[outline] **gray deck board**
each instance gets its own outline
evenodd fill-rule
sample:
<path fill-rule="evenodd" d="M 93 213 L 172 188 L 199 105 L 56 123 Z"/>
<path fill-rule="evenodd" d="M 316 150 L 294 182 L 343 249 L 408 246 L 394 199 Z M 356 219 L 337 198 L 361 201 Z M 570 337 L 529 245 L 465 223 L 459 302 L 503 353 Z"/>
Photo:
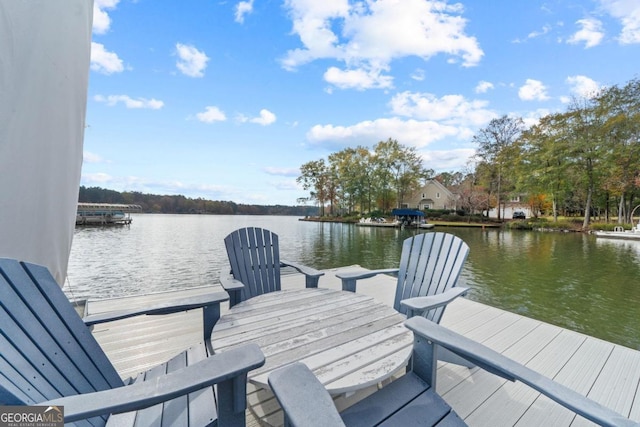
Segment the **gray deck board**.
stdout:
<path fill-rule="evenodd" d="M 635 420 L 640 422 L 640 352 L 459 297 L 447 309 L 441 323 L 457 332 L 476 340 Z M 437 390 L 470 426 L 580 426 L 593 425 L 521 384 L 507 381 L 476 368 L 470 369 L 442 362 L 439 367 Z M 166 360 L 200 339 L 202 325 L 199 311 L 175 315 L 129 319 L 97 326 L 94 334 L 122 376 L 127 377 Z M 90 302 L 87 310 L 92 313 L 148 304 L 178 297 L 220 290 L 218 285 L 182 291 Z M 250 426 L 258 424 L 257 417 L 273 425 L 282 424 L 282 415 L 270 392 L 249 387 L 248 399 L 257 418 L 251 413 L 247 419 Z M 392 304 L 395 288 L 395 279 L 382 275 L 358 283 L 358 292 L 373 297 L 382 302 Z M 361 270 L 357 265 L 328 271 L 320 280 L 320 287 L 340 289 L 340 281 L 334 276 L 337 271 Z M 282 285 L 285 290 L 304 286 L 303 279 L 298 275 L 284 276 Z M 371 389 L 355 395 L 336 398 L 337 407 L 345 407 L 362 398 Z M 223 303 L 223 315 L 228 306 Z"/>

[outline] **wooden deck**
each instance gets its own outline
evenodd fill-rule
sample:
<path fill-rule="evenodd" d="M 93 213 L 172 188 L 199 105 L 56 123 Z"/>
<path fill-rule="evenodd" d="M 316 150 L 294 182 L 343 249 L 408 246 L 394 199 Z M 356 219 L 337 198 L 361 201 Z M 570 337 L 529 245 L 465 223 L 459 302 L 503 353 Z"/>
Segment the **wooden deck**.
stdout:
<path fill-rule="evenodd" d="M 441 323 L 455 331 L 482 343 L 579 392 L 635 420 L 640 422 L 640 352 L 479 303 L 460 298 L 449 306 Z M 459 366 L 442 363 L 438 371 L 437 390 L 470 426 L 583 426 L 592 424 L 519 383 L 512 383 L 476 368 L 470 370 Z M 94 334 L 122 376 L 127 377 L 167 360 L 201 338 L 201 318 L 198 310 L 182 314 L 154 317 L 148 316 L 96 326 Z M 88 308 L 90 314 L 169 299 L 176 296 L 175 292 L 90 302 Z M 259 418 L 277 426 L 282 420 L 277 405 L 268 392 L 251 389 L 248 398 Z M 392 304 L 395 280 L 388 276 L 379 276 L 358 283 L 358 291 L 373 296 L 381 302 Z M 327 271 L 320 281 L 320 287 L 340 289 L 340 281 L 335 276 L 335 272 L 362 269 L 355 266 Z M 302 277 L 293 274 L 283 277 L 283 289 L 304 286 Z M 204 288 L 196 288 L 178 292 L 182 296 L 218 290 L 218 285 Z M 340 406 L 349 405 L 362 396 L 344 396 L 335 402 Z M 248 425 L 258 425 L 254 414 L 248 412 Z"/>

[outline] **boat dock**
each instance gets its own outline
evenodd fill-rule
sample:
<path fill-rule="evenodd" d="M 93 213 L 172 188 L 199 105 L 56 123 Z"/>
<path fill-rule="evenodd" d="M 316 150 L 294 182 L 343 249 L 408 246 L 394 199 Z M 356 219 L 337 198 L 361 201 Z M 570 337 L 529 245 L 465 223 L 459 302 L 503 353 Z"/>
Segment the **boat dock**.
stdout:
<path fill-rule="evenodd" d="M 431 229 L 435 227 L 435 225 L 430 223 L 422 222 L 415 222 L 410 225 L 407 225 L 402 222 L 395 220 L 397 221 L 388 222 L 384 220 L 376 220 L 369 218 L 362 218 L 359 222 L 355 223 L 356 226 L 367 227 L 397 228 L 404 228 L 405 226 L 414 228 L 427 229 Z"/>
<path fill-rule="evenodd" d="M 489 347 L 543 374 L 640 423 L 640 351 L 621 346 L 473 301 L 467 298 L 457 298 L 446 310 L 441 324 Z M 581 426 L 594 425 L 520 383 L 513 383 L 476 368 L 471 369 L 442 362 L 438 370 L 437 391 L 470 426 Z M 128 377 L 165 361 L 201 339 L 202 322 L 200 310 L 164 316 L 145 316 L 96 326 L 93 333 L 123 378 Z M 93 313 L 150 304 L 178 297 L 200 294 L 222 289 L 217 283 L 211 286 L 149 295 L 88 302 L 88 312 Z M 270 392 L 257 390 L 249 385 L 247 425 L 282 425 L 282 415 Z M 394 297 L 395 279 L 389 276 L 381 275 L 358 283 L 358 291 L 391 305 Z M 340 280 L 334 276 L 338 272 L 365 270 L 357 265 L 327 271 L 320 281 L 319 287 L 341 289 Z M 283 289 L 304 287 L 304 279 L 297 274 L 283 276 Z M 358 394 L 335 400 L 338 406 L 348 405 L 359 398 Z M 223 303 L 222 315 L 229 306 Z"/>
<path fill-rule="evenodd" d="M 135 212 L 141 212 L 143 208 L 139 205 L 129 204 L 86 203 L 78 203 L 76 219 L 76 225 L 130 225 L 132 221 L 130 213 Z"/>

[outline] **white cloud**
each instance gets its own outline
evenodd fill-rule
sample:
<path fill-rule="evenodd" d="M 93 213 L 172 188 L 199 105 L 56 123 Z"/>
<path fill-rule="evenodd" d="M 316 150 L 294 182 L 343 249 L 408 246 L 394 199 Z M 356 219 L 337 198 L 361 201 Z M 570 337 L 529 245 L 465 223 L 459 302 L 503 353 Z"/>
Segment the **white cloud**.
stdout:
<path fill-rule="evenodd" d="M 93 96 L 95 101 L 107 104 L 109 106 L 114 106 L 121 102 L 129 109 L 161 109 L 164 105 L 163 101 L 153 99 L 139 98 L 135 99 L 130 97 L 127 95 L 110 95 L 106 97 L 101 95 Z"/>
<path fill-rule="evenodd" d="M 247 1 L 240 1 L 236 6 L 235 21 L 239 23 L 243 23 L 245 15 L 250 14 L 253 10 L 253 6 L 254 0 L 249 0 Z"/>
<path fill-rule="evenodd" d="M 99 163 L 103 162 L 103 161 L 102 157 L 94 153 L 89 152 L 84 150 L 83 155 L 83 163 Z"/>
<path fill-rule="evenodd" d="M 527 41 L 527 40 L 534 39 L 540 37 L 541 37 L 547 34 L 552 30 L 552 26 L 547 24 L 542 27 L 542 29 L 537 31 L 533 31 L 528 34 L 525 39 L 522 39 L 518 38 L 514 40 L 513 39 L 513 43 L 523 43 Z"/>
<path fill-rule="evenodd" d="M 355 144 L 366 146 L 376 141 L 385 140 L 392 137 L 404 144 L 422 148 L 435 141 L 450 137 L 471 137 L 467 129 L 451 125 L 442 124 L 432 121 L 405 120 L 398 118 L 384 118 L 370 121 L 365 121 L 349 126 L 319 125 L 313 126 L 307 134 L 307 139 L 312 143 L 317 144 L 328 143 L 340 146 L 351 146 Z"/>
<path fill-rule="evenodd" d="M 423 81 L 425 78 L 425 71 L 422 69 L 417 69 L 411 74 L 411 78 L 417 81 Z"/>
<path fill-rule="evenodd" d="M 267 174 L 279 176 L 283 176 L 294 177 L 298 176 L 300 173 L 300 169 L 298 168 L 289 168 L 269 167 L 265 167 L 264 170 Z"/>
<path fill-rule="evenodd" d="M 275 114 L 266 109 L 262 109 L 259 116 L 252 118 L 241 113 L 236 115 L 236 121 L 240 123 L 247 123 L 247 122 L 259 124 L 265 126 L 269 125 L 275 122 L 277 118 Z"/>
<path fill-rule="evenodd" d="M 544 25 L 541 31 L 534 31 L 528 34 L 526 38 L 531 39 L 536 38 L 544 35 L 550 32 L 552 26 L 548 25 Z"/>
<path fill-rule="evenodd" d="M 518 94 L 520 99 L 526 101 L 531 101 L 536 100 L 541 101 L 548 100 L 547 90 L 543 83 L 537 80 L 531 79 L 527 79 L 524 85 L 519 88 Z"/>
<path fill-rule="evenodd" d="M 206 66 L 209 59 L 204 52 L 200 51 L 193 46 L 186 45 L 179 43 L 176 44 L 176 49 L 179 59 L 176 63 L 177 68 L 184 74 L 190 77 L 203 77 Z"/>
<path fill-rule="evenodd" d="M 393 114 L 406 117 L 422 120 L 429 120 L 438 121 L 448 124 L 454 124 L 468 126 L 482 126 L 498 115 L 487 108 L 488 103 L 486 101 L 474 100 L 470 101 L 466 99 L 461 95 L 448 95 L 438 98 L 431 94 L 425 93 L 414 93 L 406 91 L 395 95 L 390 102 L 391 109 Z"/>
<path fill-rule="evenodd" d="M 576 24 L 582 28 L 570 37 L 567 42 L 571 44 L 578 44 L 584 42 L 585 44 L 585 48 L 590 48 L 599 45 L 603 38 L 604 34 L 601 21 L 593 18 L 587 18 L 576 21 Z"/>
<path fill-rule="evenodd" d="M 458 148 L 460 149 L 440 150 L 427 150 L 422 153 L 422 157 L 426 166 L 433 168 L 437 171 L 443 171 L 460 170 L 467 162 L 471 158 L 475 156 L 476 150 L 472 148 Z"/>
<path fill-rule="evenodd" d="M 340 126 L 329 124 L 313 126 L 306 135 L 308 141 L 313 144 L 321 144 L 335 148 L 358 145 L 370 146 L 377 141 L 385 140 L 391 137 L 407 145 L 421 149 L 437 141 L 469 141 L 475 133 L 476 129 L 489 123 L 491 119 L 498 117 L 497 113 L 489 109 L 486 101 L 465 99 L 462 95 L 447 95 L 439 98 L 432 94 L 405 91 L 394 96 L 389 103 L 391 112 L 395 117 L 364 121 L 346 126 Z"/>
<path fill-rule="evenodd" d="M 284 68 L 290 70 L 317 59 L 334 59 L 345 63 L 346 72 L 334 67 L 326 72 L 324 78 L 342 88 L 390 87 L 390 76 L 381 76 L 381 72 L 389 70 L 390 64 L 394 59 L 410 56 L 416 56 L 427 60 L 436 55 L 443 54 L 454 62 L 461 62 L 464 67 L 477 65 L 483 54 L 476 39 L 465 34 L 466 20 L 461 17 L 462 8 L 460 4 L 451 5 L 439 0 L 403 0 L 400 8 L 396 0 L 379 0 L 375 2 L 358 2 L 350 4 L 348 0 L 327 0 L 322 2 L 307 0 L 286 0 L 285 5 L 293 21 L 293 33 L 299 36 L 303 47 L 288 51 L 282 62 Z M 341 28 L 341 33 L 333 32 L 335 28 Z"/>
<path fill-rule="evenodd" d="M 252 119 L 250 119 L 250 122 L 262 125 L 262 126 L 266 126 L 272 124 L 276 121 L 276 115 L 268 110 L 264 109 L 263 108 L 260 112 L 260 116 Z"/>
<path fill-rule="evenodd" d="M 123 72 L 124 68 L 122 61 L 115 53 L 105 50 L 104 45 L 99 43 L 91 42 L 91 63 L 90 67 L 94 71 L 109 75 L 113 73 Z"/>
<path fill-rule="evenodd" d="M 523 115 L 514 114 L 511 116 L 523 118 L 522 119 L 526 128 L 539 124 L 541 118 L 546 116 L 552 113 L 549 109 L 538 109 L 531 111 L 529 111 Z"/>
<path fill-rule="evenodd" d="M 302 190 L 301 186 L 297 183 L 295 179 L 288 179 L 290 180 L 272 181 L 268 184 L 275 189 L 279 190 L 290 191 L 295 190 L 297 191 Z M 296 177 L 300 175 L 298 170 L 298 172 L 296 175 L 292 175 Z"/>
<path fill-rule="evenodd" d="M 207 106 L 204 112 L 198 113 L 196 114 L 196 118 L 200 121 L 206 123 L 212 123 L 218 121 L 226 121 L 227 119 L 225 114 L 218 107 L 212 106 Z"/>
<path fill-rule="evenodd" d="M 579 75 L 574 76 L 569 76 L 566 81 L 571 87 L 571 92 L 577 96 L 581 98 L 591 98 L 599 92 L 601 85 L 597 82 L 585 76 Z"/>
<path fill-rule="evenodd" d="M 330 67 L 324 74 L 325 81 L 341 89 L 346 89 L 351 88 L 361 90 L 375 88 L 391 88 L 393 85 L 393 77 L 386 75 L 381 75 L 381 70 L 368 70 L 362 69 L 341 70 L 336 67 Z"/>
<path fill-rule="evenodd" d="M 104 173 L 93 173 L 91 174 L 82 174 L 82 181 L 85 183 L 105 183 L 110 182 L 114 179 L 111 175 Z"/>
<path fill-rule="evenodd" d="M 621 20 L 622 28 L 619 38 L 620 43 L 625 44 L 629 44 L 640 43 L 640 3 L 636 0 L 600 0 L 602 8 L 615 18 Z"/>
<path fill-rule="evenodd" d="M 485 81 L 480 81 L 476 87 L 475 89 L 475 93 L 485 93 L 492 89 L 494 89 L 494 87 L 493 83 Z"/>
<path fill-rule="evenodd" d="M 93 29 L 92 29 L 95 34 L 105 34 L 110 28 L 111 20 L 106 10 L 111 10 L 115 9 L 120 0 L 95 0 L 93 10 Z"/>

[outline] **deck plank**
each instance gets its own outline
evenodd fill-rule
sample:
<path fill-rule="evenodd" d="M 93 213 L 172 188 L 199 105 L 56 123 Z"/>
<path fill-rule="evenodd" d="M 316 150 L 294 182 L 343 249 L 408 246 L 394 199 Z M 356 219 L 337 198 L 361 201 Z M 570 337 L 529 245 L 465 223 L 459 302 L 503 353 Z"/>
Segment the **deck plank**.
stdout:
<path fill-rule="evenodd" d="M 449 305 L 442 320 L 443 325 L 519 361 L 569 387 L 620 412 L 634 420 L 640 421 L 640 352 L 479 303 L 467 298 L 460 298 Z M 437 390 L 470 426 L 528 426 L 551 425 L 556 426 L 593 425 L 521 384 L 507 381 L 476 368 L 470 370 L 456 365 L 439 363 Z M 122 376 L 127 377 L 165 361 L 201 339 L 201 318 L 198 310 L 186 313 L 124 320 L 95 327 L 94 334 Z M 91 313 L 144 305 L 173 298 L 220 290 L 218 284 L 184 291 L 89 302 L 88 308 Z M 248 412 L 247 422 L 250 427 L 261 424 L 282 425 L 282 413 L 270 392 L 249 387 L 248 400 L 254 412 Z M 392 305 L 395 289 L 395 279 L 385 274 L 358 283 L 358 292 Z M 320 280 L 320 287 L 340 289 L 341 285 L 335 273 L 364 270 L 356 265 L 328 270 Z M 282 281 L 283 289 L 304 288 L 304 279 L 299 275 L 286 275 Z M 365 392 L 336 398 L 336 405 L 343 408 L 374 391 L 375 387 Z M 223 315 L 229 306 L 223 302 Z"/>

